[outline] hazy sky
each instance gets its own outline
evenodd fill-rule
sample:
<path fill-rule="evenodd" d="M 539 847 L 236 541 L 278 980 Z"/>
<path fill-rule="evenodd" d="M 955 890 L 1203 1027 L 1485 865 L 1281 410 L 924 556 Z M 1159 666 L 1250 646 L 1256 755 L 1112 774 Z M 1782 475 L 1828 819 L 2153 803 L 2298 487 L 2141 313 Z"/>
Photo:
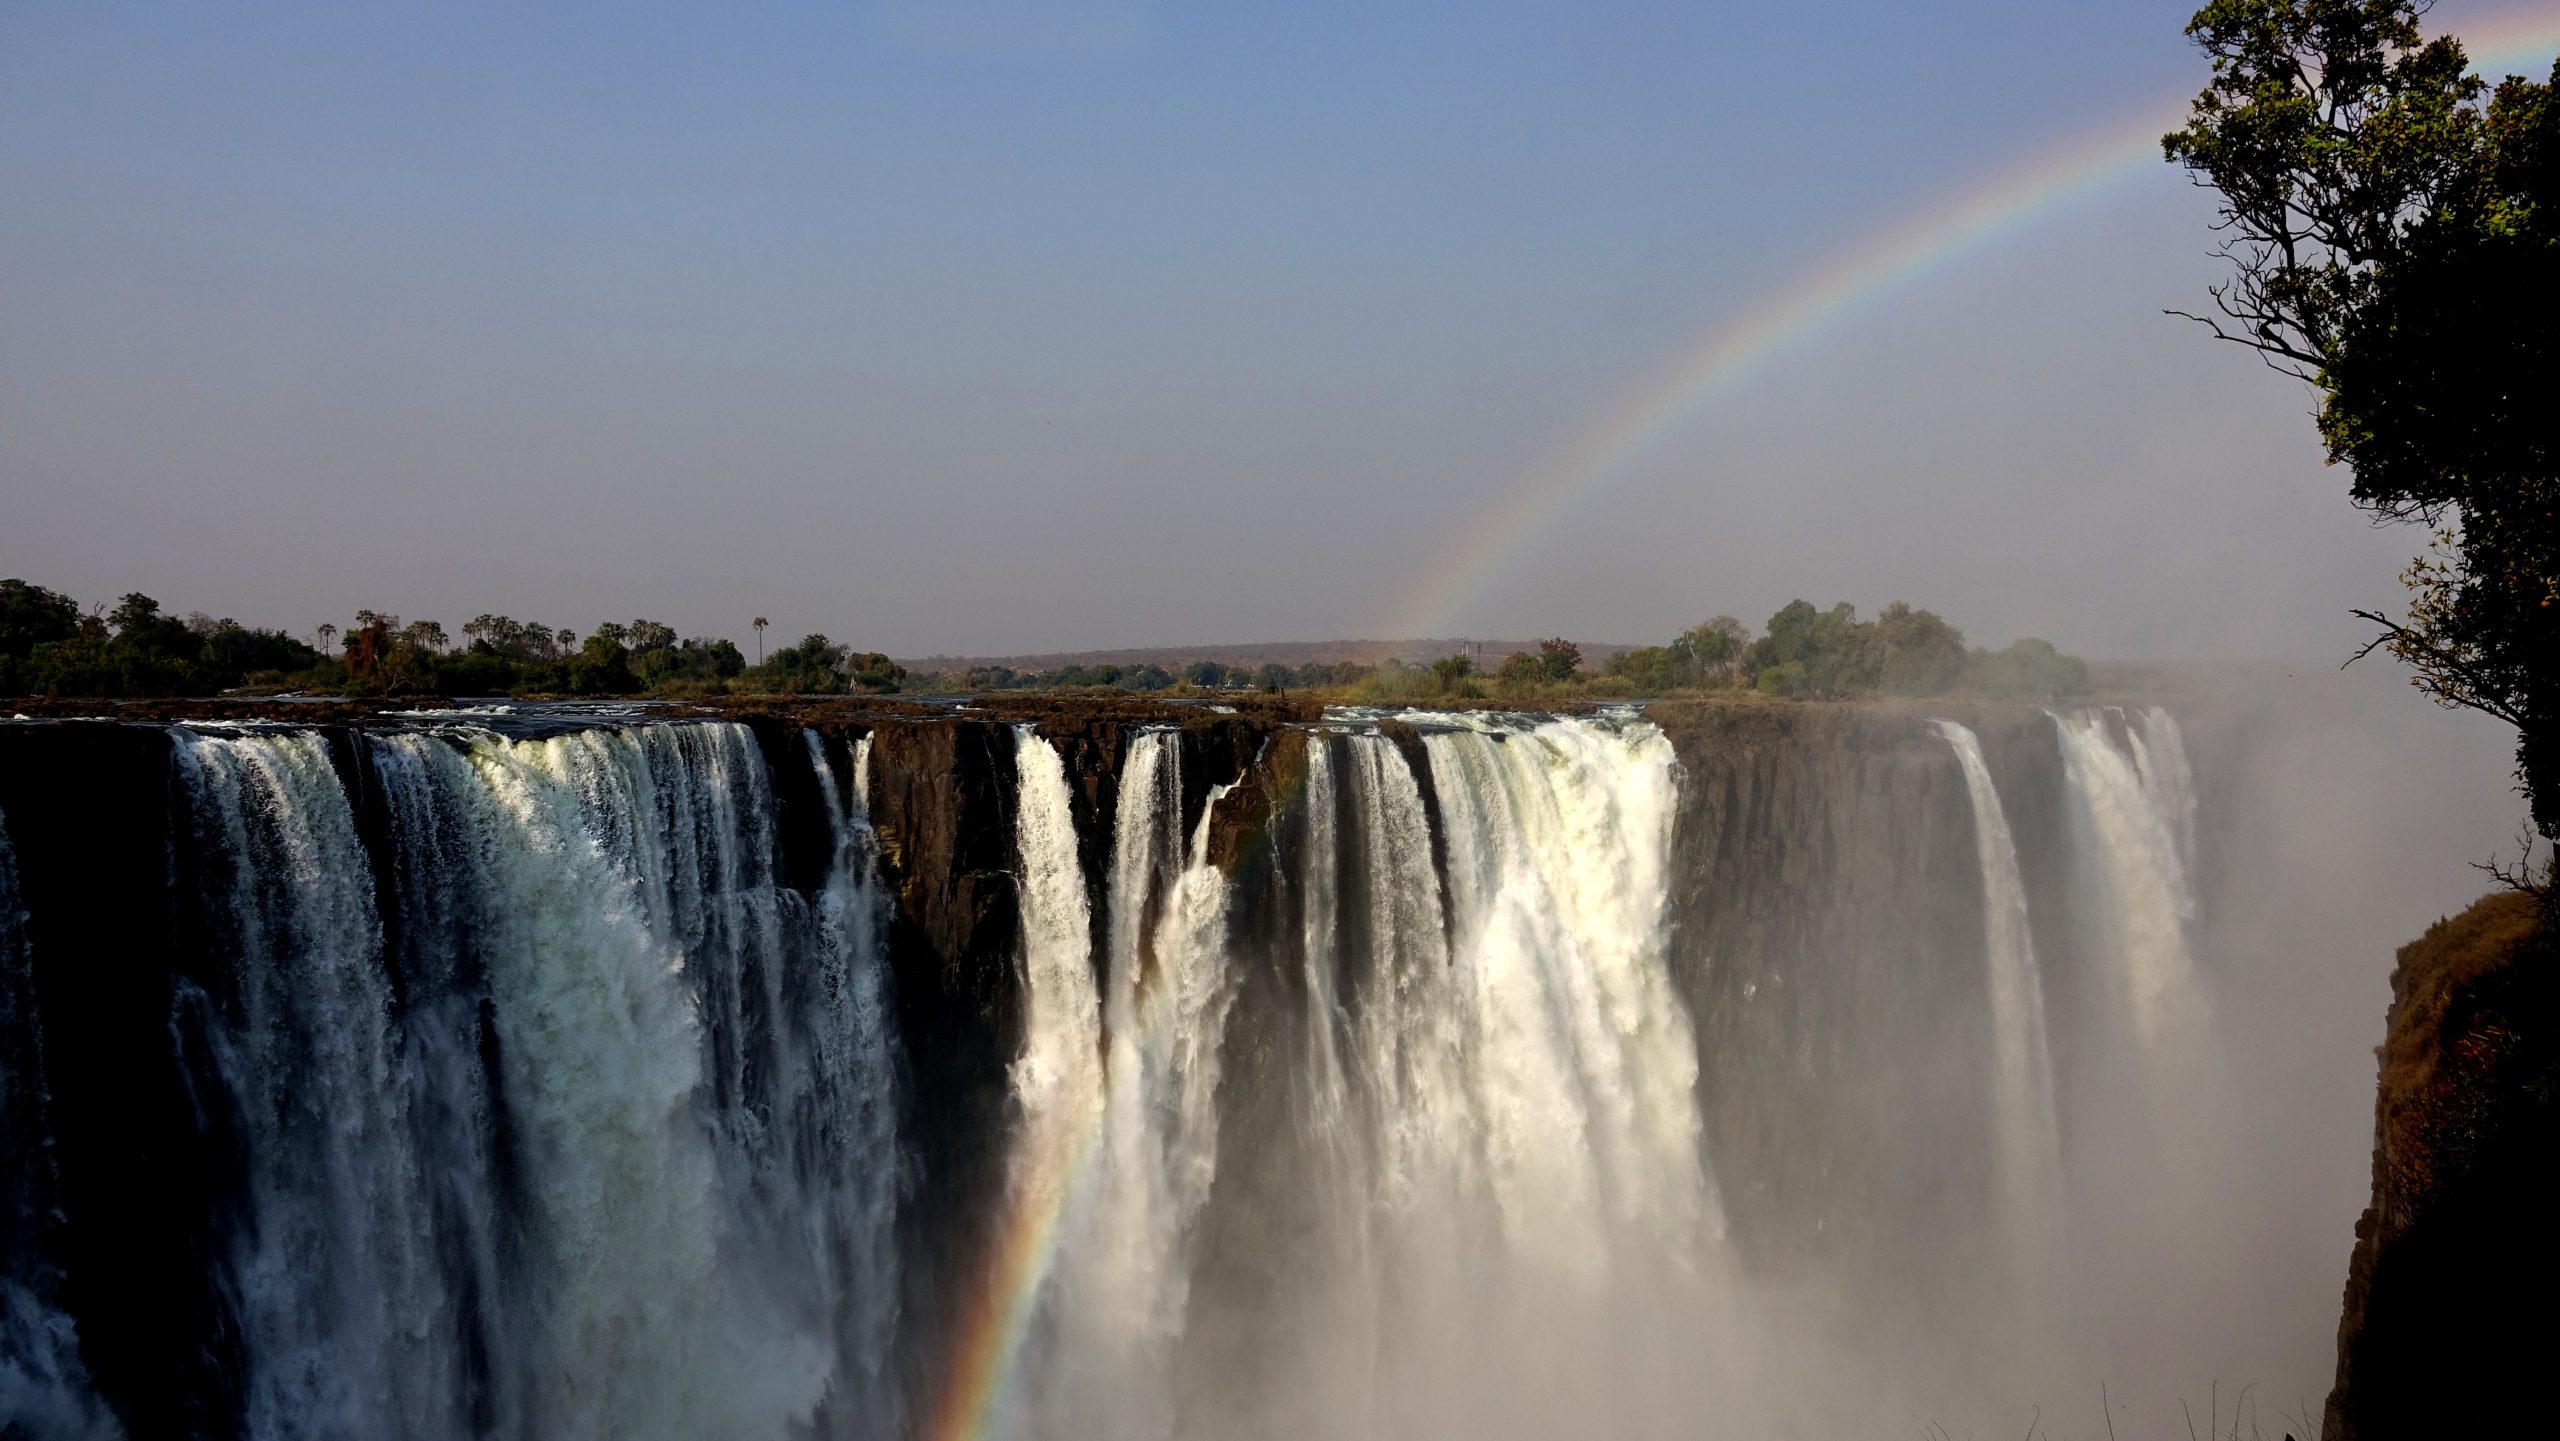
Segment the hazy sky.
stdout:
<path fill-rule="evenodd" d="M 95 601 L 141 587 L 169 604 L 304 630 L 364 606 L 456 624 L 485 609 L 579 627 L 635 613 L 745 639 L 752 615 L 903 654 L 1382 635 L 1414 576 L 1473 513 L 1513 493 L 1670 357 L 1848 245 L 2041 148 L 2196 89 L 2203 69 L 2179 33 L 2193 0 L 1697 4 L 914 4 L 0 6 L 0 569 Z M 1930 604 L 1982 641 L 2039 631 L 2088 654 L 2340 652 L 2362 633 L 2348 606 L 2389 600 L 2415 534 L 2368 530 L 2320 462 L 2302 389 L 2168 317 L 2214 277 L 2206 203 L 2165 166 L 1977 247 L 1788 355 L 1725 406 L 1696 413 L 1453 615 L 1461 632 L 1648 640 L 1721 610 L 1756 621 L 1791 597 Z M 2516 7 L 2443 4 L 2445 27 Z"/>

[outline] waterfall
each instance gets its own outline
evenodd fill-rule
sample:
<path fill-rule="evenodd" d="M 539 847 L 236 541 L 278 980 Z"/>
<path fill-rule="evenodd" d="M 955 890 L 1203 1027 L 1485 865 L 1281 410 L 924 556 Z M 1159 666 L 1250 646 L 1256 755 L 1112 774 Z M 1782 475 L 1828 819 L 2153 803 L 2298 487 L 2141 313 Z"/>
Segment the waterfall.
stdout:
<path fill-rule="evenodd" d="M 2018 712 L 2053 748 L 1892 712 L 1834 731 L 1828 714 L 1747 706 L 1686 731 L 1680 718 L 1350 711 L 1297 722 L 1103 704 L 1031 725 L 964 715 L 785 721 L 557 714 L 8 730 L 0 743 L 149 758 L 124 875 L 92 880 L 86 791 L 0 752 L 0 1433 L 112 1438 L 136 1376 L 209 1357 L 175 1426 L 216 1441 L 316 1438 L 812 1441 L 977 1434 L 1036 1441 L 1566 1432 L 1848 1434 L 1873 1420 L 1801 1388 L 1924 1308 L 2032 1326 L 2080 1274 L 2055 1237 L 2107 1256 L 2178 1226 L 2151 1171 L 2177 1138 L 2165 1098 L 2198 1042 L 2197 785 L 2177 723 L 2160 709 Z M 134 1218 L 204 1216 L 168 1254 L 202 1258 L 197 1313 L 149 1331 L 78 1270 Z M 128 1113 L 173 1180 L 167 1205 L 95 1203 Z M 135 1105 L 75 1093 L 60 1059 L 135 1046 Z M 93 982 L 89 937 L 134 968 L 130 994 Z M 2074 1146 L 2064 1188 L 2056 1067 L 2067 1068 Z M 26 800 L 69 842 L 31 854 Z M 99 898 L 132 896 L 135 924 L 99 925 Z M 1999 1291 L 2004 1250 L 2038 1284 Z"/>
<path fill-rule="evenodd" d="M 2197 994 L 2189 935 L 2196 913 L 2190 870 L 2193 848 L 2192 779 L 2175 719 L 2154 706 L 2128 716 L 2121 710 L 2087 710 L 2054 716 L 2077 823 L 2088 839 L 2102 916 L 2097 923 L 2136 1042 L 2149 1054 L 2192 1043 L 2202 1004 Z M 2110 719 L 2126 724 L 2127 740 L 2119 746 Z"/>
<path fill-rule="evenodd" d="M 370 868 L 326 741 L 316 734 L 209 734 L 179 731 L 174 755 L 207 869 L 206 913 L 224 928 L 215 941 L 233 987 L 212 1047 L 250 1154 L 250 1225 L 239 1234 L 234 1276 L 247 1356 L 247 1424 L 259 1436 L 333 1435 L 374 1428 L 379 1434 L 430 1437 L 456 1434 L 467 1414 L 466 1378 L 452 1336 L 457 1298 L 438 1262 L 425 1170 L 407 1132 L 406 1098 L 419 1082 L 400 1043 Z"/>
<path fill-rule="evenodd" d="M 1339 1138 L 1349 1118 L 1350 1097 L 1340 1038 L 1345 1019 L 1336 979 L 1340 966 L 1337 936 L 1340 921 L 1338 807 L 1328 736 L 1310 736 L 1306 754 L 1307 774 L 1303 799 L 1305 833 L 1299 877 L 1301 892 L 1300 958 L 1307 1005 L 1305 1016 L 1307 1061 L 1302 1108 L 1308 1128 L 1329 1138 Z M 1344 1162 L 1337 1150 L 1330 1159 L 1338 1166 Z"/>
<path fill-rule="evenodd" d="M 1995 1094 L 2008 1224 L 2023 1238 L 2055 1213 L 2059 1141 L 2044 1001 L 2018 859 L 2008 821 L 1975 732 L 1956 721 L 1940 720 L 1931 724 L 1950 743 L 1962 767 L 1974 818 L 1976 849 L 1982 876 L 1986 976 L 1995 1059 Z"/>
<path fill-rule="evenodd" d="M 1483 1146 L 1509 1248 L 1599 1284 L 1620 1242 L 1634 1246 L 1617 1260 L 1686 1267 L 1714 1223 L 1699 1148 L 1695 1043 L 1665 966 L 1668 859 L 1674 791 L 1672 750 L 1657 729 L 1561 719 L 1514 730 L 1482 722 L 1428 736 L 1426 746 L 1446 833 L 1458 980 L 1473 992 L 1462 998 L 1483 1107 Z"/>
<path fill-rule="evenodd" d="M 885 1367 L 895 1315 L 898 1089 L 867 819 L 819 745 L 809 750 L 833 848 L 823 885 L 807 896 L 780 883 L 772 780 L 752 734 L 738 725 L 587 727 L 528 741 L 465 728 L 347 735 L 269 728 L 173 728 L 170 739 L 182 816 L 175 859 L 199 956 L 176 979 L 176 1032 L 203 1034 L 203 1113 L 238 1137 L 244 1188 L 224 1265 L 243 1358 L 241 1427 L 249 1437 L 771 1436 L 823 1419 L 828 1436 L 898 1435 L 901 1407 Z M 34 1313 L 43 1268 L 12 1261 L 0 1316 L 0 1368 L 76 1399 L 65 1326 Z M 20 937 L 10 868 L 1 865 L 0 1032 L 10 1043 L 6 1115 L 25 1115 Z"/>
<path fill-rule="evenodd" d="M 1368 893 L 1364 969 L 1351 978 L 1354 1046 L 1366 1098 L 1378 1205 L 1391 1216 L 1456 1215 L 1478 1186 L 1475 1103 L 1467 1084 L 1463 1014 L 1452 999 L 1455 989 L 1439 875 L 1434 865 L 1430 822 L 1412 771 L 1393 741 L 1379 734 L 1349 736 L 1351 809 L 1358 829 L 1356 861 Z M 1445 1232 L 1420 1243 L 1437 1249 L 1456 1239 Z"/>
<path fill-rule="evenodd" d="M 899 1147 L 901 1061 L 880 954 L 886 900 L 877 890 L 877 843 L 867 812 L 871 736 L 852 743 L 850 784 L 841 786 L 821 736 L 809 730 L 804 735 L 834 841 L 831 865 L 818 900 L 816 963 L 799 977 L 797 1043 L 806 1059 L 808 1087 L 792 1109 L 797 1193 L 821 1199 L 798 1215 L 796 1241 L 826 1281 L 825 1318 L 837 1340 L 838 1393 L 832 1408 L 857 1435 L 901 1436 L 903 1407 L 886 1366 L 894 1334 L 900 1271 L 892 1227 L 908 1178 Z"/>
<path fill-rule="evenodd" d="M 1024 724 L 1014 728 L 1018 785 L 1014 815 L 1022 944 L 1023 1043 L 1010 1069 L 1016 1128 L 1007 1183 L 1014 1227 L 1081 1230 L 1090 1195 L 1085 1169 L 1105 1108 L 1100 999 L 1091 962 L 1091 911 L 1079 858 L 1066 767 L 1055 745 Z M 1090 1364 L 1069 1339 L 1039 1333 L 1019 1380 L 997 1400 L 996 1432 L 1008 1436 L 1030 1434 L 1036 1418 L 1066 1406 L 1089 1412 L 1105 1406 L 1079 1369 Z M 1066 1282 L 1054 1269 L 1040 1280 L 1040 1313 L 1054 1331 Z"/>
<path fill-rule="evenodd" d="M 1033 1380 L 1039 1435 L 1163 1437 L 1175 1428 L 1173 1350 L 1182 1330 L 1187 1296 L 1187 1240 L 1216 1173 L 1218 1056 L 1233 985 L 1224 943 L 1225 878 L 1207 860 L 1208 831 L 1227 786 L 1213 786 L 1187 844 L 1181 825 L 1180 735 L 1146 730 L 1129 741 L 1115 813 L 1099 1032 L 1053 1036 L 1041 1027 L 1084 1017 L 1083 995 L 1034 1021 L 1024 1055 L 1101 1046 L 1100 1096 L 1093 1153 L 1078 1161 L 1062 1231 L 1041 1368 Z M 1023 765 L 1022 842 L 1026 870 L 1072 875 L 1073 842 L 1044 862 L 1034 848 L 1058 844 L 1053 832 L 1028 820 L 1037 805 L 1052 819 L 1064 814 L 1064 771 L 1051 774 L 1055 747 L 1026 733 L 1022 747 L 1053 758 Z M 1083 914 L 1080 901 L 1057 909 L 1064 920 Z M 1029 949 L 1041 948 L 1025 905 Z M 1081 954 L 1061 936 L 1055 954 Z"/>

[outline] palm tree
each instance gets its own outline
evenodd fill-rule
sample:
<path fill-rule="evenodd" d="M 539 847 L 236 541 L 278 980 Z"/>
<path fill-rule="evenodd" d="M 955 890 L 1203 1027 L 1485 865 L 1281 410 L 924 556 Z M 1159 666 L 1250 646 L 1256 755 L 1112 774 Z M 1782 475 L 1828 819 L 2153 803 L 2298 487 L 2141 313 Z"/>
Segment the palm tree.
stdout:
<path fill-rule="evenodd" d="M 319 648 L 325 652 L 339 632 L 339 628 L 333 624 L 325 622 L 318 626 L 316 632 L 319 642 Z"/>
<path fill-rule="evenodd" d="M 767 627 L 770 623 L 767 617 L 759 615 L 753 619 L 752 626 L 756 633 L 758 644 L 758 664 L 761 665 L 763 658 L 762 638 Z"/>

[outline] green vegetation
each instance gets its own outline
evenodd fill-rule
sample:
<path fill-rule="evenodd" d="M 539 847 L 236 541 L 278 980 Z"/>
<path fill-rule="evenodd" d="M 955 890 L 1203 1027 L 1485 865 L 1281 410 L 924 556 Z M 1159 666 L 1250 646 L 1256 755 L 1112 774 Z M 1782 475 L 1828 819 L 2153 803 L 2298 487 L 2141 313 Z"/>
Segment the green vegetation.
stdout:
<path fill-rule="evenodd" d="M 2539 833 L 2560 840 L 2560 402 L 2560 103 L 2560 65 L 2545 84 L 2511 76 L 2492 89 L 2472 73 L 2458 40 L 2423 40 L 2418 0 L 2217 0 L 2195 13 L 2187 32 L 2212 63 L 2212 80 L 2164 149 L 2219 195 L 2231 278 L 2212 292 L 2219 314 L 2198 318 L 2219 338 L 2247 346 L 2320 390 L 2319 427 L 2331 460 L 2351 469 L 2353 502 L 2382 520 L 2424 525 L 2432 543 L 2402 574 L 2411 595 L 2405 616 L 2357 612 L 2382 627 L 2376 642 L 2413 669 L 2413 683 L 2443 704 L 2480 710 L 2518 727 L 2518 771 Z"/>
<path fill-rule="evenodd" d="M 1967 651 L 1962 634 L 1934 613 L 1896 601 L 1870 622 L 1861 622 L 1845 602 L 1824 612 L 1799 599 L 1772 616 L 1766 634 L 1746 648 L 1738 667 L 1760 692 L 1785 696 L 1840 696 L 1870 693 L 1926 695 L 1963 691 L 2060 696 L 2087 690 L 2087 666 L 2040 640 L 2021 640 L 2002 652 Z"/>
<path fill-rule="evenodd" d="M 319 650 L 281 632 L 250 629 L 229 618 L 216 620 L 197 612 L 180 619 L 162 614 L 157 601 L 138 593 L 126 595 L 110 613 L 83 612 L 71 598 L 17 579 L 0 580 L 0 695 L 49 693 L 109 697 L 205 693 L 284 676 L 324 663 Z"/>
<path fill-rule="evenodd" d="M 1960 632 L 1931 612 L 1896 603 L 1866 622 L 1846 603 L 1822 611 L 1799 599 L 1776 614 L 1759 640 L 1733 616 L 1718 616 L 1660 645 L 1618 651 L 1596 671 L 1586 666 L 1580 645 L 1561 636 L 1540 641 L 1536 652 L 1516 651 L 1486 672 L 1465 652 L 1421 663 L 1265 665 L 1253 670 L 1206 661 L 1187 666 L 1178 678 L 1155 666 L 1096 665 L 1036 673 L 993 667 L 919 679 L 927 690 L 990 691 L 1082 688 L 1303 691 L 1344 703 L 1395 706 L 1481 701 L 1536 706 L 1593 700 L 1744 693 L 1793 698 L 1848 698 L 1874 694 L 1929 695 L 1957 693 L 2056 698 L 2086 693 L 2089 668 L 2041 639 L 2021 640 L 2000 651 L 1968 649 Z"/>
<path fill-rule="evenodd" d="M 1533 706 L 1602 699 L 1742 693 L 1809 698 L 1962 692 L 2053 697 L 2087 690 L 2087 666 L 2036 639 L 1996 652 L 1966 649 L 1962 635 L 1934 614 L 1897 603 L 1865 622 L 1845 603 L 1822 611 L 1799 599 L 1777 613 L 1757 640 L 1740 621 L 1721 615 L 1662 644 L 1618 652 L 1596 671 L 1586 667 L 1581 645 L 1559 636 L 1507 657 L 1488 675 L 1465 653 L 1416 662 L 1240 666 L 1199 660 L 1176 674 L 1156 665 L 1099 664 L 1032 673 L 997 667 L 913 678 L 883 653 L 855 651 L 818 633 L 770 651 L 755 665 L 728 638 L 679 636 L 671 626 L 645 619 L 600 624 L 587 634 L 483 612 L 450 635 L 441 623 L 360 609 L 348 625 L 315 627 L 318 644 L 199 615 L 170 619 L 149 596 L 129 595 L 110 613 L 85 613 L 70 598 L 20 580 L 0 581 L 0 694 L 123 697 L 206 695 L 236 688 L 359 696 L 710 696 L 726 694 L 891 694 L 913 687 L 931 691 L 1114 689 L 1150 693 L 1309 692 L 1348 703 L 1392 705 L 1485 701 Z"/>
<path fill-rule="evenodd" d="M 896 692 L 906 673 L 883 653 L 854 651 L 815 633 L 752 667 L 732 640 L 710 637 L 679 638 L 673 627 L 645 619 L 601 624 L 581 641 L 572 631 L 485 612 L 464 625 L 459 645 L 438 622 L 360 609 L 349 626 L 317 626 L 318 647 L 279 631 L 252 630 L 228 619 L 166 617 L 151 597 L 129 593 L 112 612 L 85 614 L 71 598 L 17 579 L 0 581 L 0 693 L 114 697 L 204 695 L 240 688 L 352 695 L 446 695 L 701 696 L 736 692 L 832 694 Z"/>

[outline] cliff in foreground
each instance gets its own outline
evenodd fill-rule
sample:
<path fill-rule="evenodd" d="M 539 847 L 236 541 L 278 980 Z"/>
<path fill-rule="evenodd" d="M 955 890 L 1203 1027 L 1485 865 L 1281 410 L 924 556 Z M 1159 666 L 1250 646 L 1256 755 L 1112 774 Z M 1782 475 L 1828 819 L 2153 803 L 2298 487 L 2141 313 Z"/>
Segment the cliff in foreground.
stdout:
<path fill-rule="evenodd" d="M 2387 1038 L 2380 1050 L 2372 1202 L 2359 1223 L 2340 1327 L 2338 1379 L 2325 1408 L 2324 1441 L 2381 1441 L 2398 1437 L 2532 1435 L 2551 1423 L 2541 1380 L 2550 1358 L 2552 1297 L 2560 1288 L 2560 1170 L 2560 1107 L 2560 971 L 2534 899 L 2502 892 L 2483 899 L 2398 951 Z"/>

